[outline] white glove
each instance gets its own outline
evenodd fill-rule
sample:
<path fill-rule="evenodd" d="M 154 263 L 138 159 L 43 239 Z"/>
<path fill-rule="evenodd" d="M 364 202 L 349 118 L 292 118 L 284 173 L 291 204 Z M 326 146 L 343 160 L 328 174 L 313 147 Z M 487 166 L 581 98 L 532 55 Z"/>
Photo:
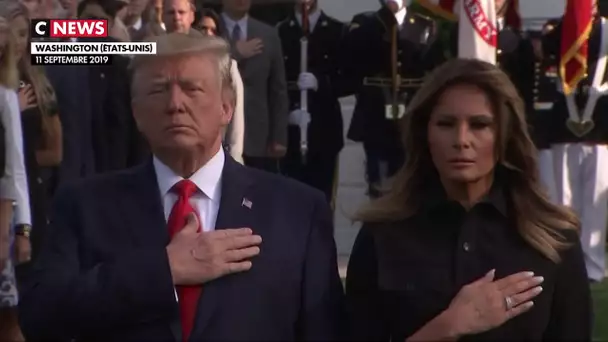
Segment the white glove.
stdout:
<path fill-rule="evenodd" d="M 318 88 L 318 82 L 317 78 L 311 73 L 305 72 L 300 74 L 298 78 L 297 84 L 300 90 L 312 90 L 316 91 Z"/>
<path fill-rule="evenodd" d="M 291 112 L 289 116 L 289 124 L 294 125 L 300 126 L 301 127 L 305 127 L 310 123 L 311 119 L 310 114 L 307 112 L 299 109 Z"/>

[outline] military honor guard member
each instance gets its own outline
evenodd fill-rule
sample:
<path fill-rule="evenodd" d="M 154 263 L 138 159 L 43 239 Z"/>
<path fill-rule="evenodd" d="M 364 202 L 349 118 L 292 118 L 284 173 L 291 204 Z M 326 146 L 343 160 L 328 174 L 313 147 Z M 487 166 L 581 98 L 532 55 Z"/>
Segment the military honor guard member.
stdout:
<path fill-rule="evenodd" d="M 283 173 L 310 185 L 324 192 L 331 203 L 333 198 L 337 169 L 338 155 L 344 144 L 342 114 L 338 99 L 342 94 L 339 54 L 343 36 L 346 30 L 346 25 L 324 13 L 318 6 L 317 0 L 298 0 L 291 14 L 277 26 L 282 45 L 288 89 L 290 112 L 290 124 L 288 132 L 287 152 L 283 162 Z M 304 125 L 302 132 L 299 125 Z"/>
<path fill-rule="evenodd" d="M 399 120 L 405 113 L 405 107 L 421 83 L 424 70 L 421 66 L 423 52 L 427 46 L 429 35 L 435 23 L 430 19 L 408 11 L 403 0 L 381 0 L 382 6 L 379 11 L 359 14 L 353 18 L 345 38 L 345 76 L 352 81 L 350 90 L 356 94 L 357 101 L 347 137 L 355 142 L 362 142 L 366 156 L 366 170 L 370 196 L 375 197 L 380 194 L 384 180 L 391 176 L 402 166 L 404 154 L 400 141 Z"/>
<path fill-rule="evenodd" d="M 601 281 L 605 275 L 605 247 L 608 212 L 608 117 L 608 82 L 606 76 L 606 65 L 608 54 L 608 20 L 597 13 L 597 4 L 592 5 L 593 15 L 587 18 L 591 27 L 586 50 L 582 43 L 586 32 L 573 32 L 569 27 L 579 26 L 583 28 L 588 25 L 570 25 L 567 30 L 562 30 L 565 20 L 582 20 L 580 13 L 572 13 L 578 10 L 583 12 L 585 0 L 574 0 L 568 7 L 564 16 L 557 27 L 543 41 L 544 54 L 559 56 L 558 65 L 566 72 L 561 76 L 561 91 L 553 108 L 550 141 L 553 153 L 558 200 L 562 204 L 571 206 L 579 215 L 581 222 L 581 241 L 584 253 L 588 276 L 591 281 Z M 566 91 L 570 79 L 566 79 L 570 67 L 567 63 L 575 60 L 567 57 L 578 55 L 584 57 L 586 51 L 587 71 L 570 91 Z M 583 74 L 584 68 L 579 68 L 574 74 Z"/>
<path fill-rule="evenodd" d="M 547 190 L 550 198 L 557 203 L 557 194 L 554 167 L 553 155 L 549 138 L 554 126 L 553 108 L 555 99 L 558 95 L 557 88 L 559 81 L 557 63 L 557 56 L 552 54 L 544 54 L 542 50 L 542 41 L 545 36 L 551 33 L 559 22 L 558 20 L 550 20 L 543 27 L 542 31 L 536 32 L 530 32 L 523 45 L 522 51 L 533 55 L 535 59 L 527 60 L 522 60 L 520 67 L 523 75 L 533 78 L 527 82 L 522 82 L 522 97 L 526 106 L 526 113 L 531 136 L 538 151 L 538 159 L 540 177 Z"/>

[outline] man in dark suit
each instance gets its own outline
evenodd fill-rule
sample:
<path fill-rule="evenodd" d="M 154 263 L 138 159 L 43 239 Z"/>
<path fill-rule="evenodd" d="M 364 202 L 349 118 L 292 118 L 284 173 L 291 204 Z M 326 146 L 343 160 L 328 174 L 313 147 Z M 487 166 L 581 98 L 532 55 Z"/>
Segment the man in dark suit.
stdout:
<path fill-rule="evenodd" d="M 343 146 L 343 125 L 341 109 L 338 99 L 341 94 L 341 78 L 339 57 L 342 40 L 346 25 L 327 15 L 318 8 L 317 0 L 304 0 L 297 3 L 295 9 L 278 27 L 282 45 L 289 92 L 289 101 L 291 114 L 288 135 L 287 153 L 283 161 L 283 171 L 286 175 L 300 180 L 326 193 L 328 201 L 332 200 L 339 153 Z M 304 163 L 301 148 L 300 129 L 298 117 L 304 115 L 309 119 L 307 139 L 308 149 Z M 301 39 L 304 34 L 308 37 L 307 72 L 301 72 Z M 307 102 L 307 110 L 309 114 L 301 113 L 301 90 L 307 90 L 309 98 Z M 308 23 L 302 24 L 302 3 L 307 6 L 308 16 Z"/>
<path fill-rule="evenodd" d="M 351 79 L 352 91 L 357 95 L 357 101 L 347 136 L 350 140 L 363 143 L 366 156 L 366 171 L 370 197 L 380 196 L 383 181 L 392 176 L 402 166 L 404 155 L 400 142 L 399 121 L 405 111 L 405 107 L 419 86 L 423 72 L 421 56 L 426 47 L 428 38 L 433 22 L 407 9 L 403 0 L 381 0 L 382 6 L 380 10 L 356 15 L 352 21 L 345 39 L 345 76 Z"/>
<path fill-rule="evenodd" d="M 279 159 L 285 155 L 287 139 L 288 114 L 288 105 L 287 88 L 281 46 L 281 42 L 276 29 L 249 16 L 248 12 L 251 6 L 251 0 L 222 0 L 223 10 L 221 17 L 224 35 L 230 42 L 232 50 L 232 57 L 237 61 L 244 86 L 245 139 L 244 144 L 244 161 L 246 165 L 272 172 L 279 172 Z"/>
<path fill-rule="evenodd" d="M 88 73 L 92 117 L 92 138 L 95 158 L 95 169 L 97 173 L 125 169 L 141 163 L 149 154 L 141 136 L 137 130 L 131 111 L 131 99 L 129 86 L 128 65 L 131 59 L 127 56 L 117 55 L 112 57 L 112 65 L 88 66 Z M 104 19 L 108 21 L 109 29 L 113 27 L 117 13 L 125 5 L 122 1 L 114 0 L 84 0 L 78 4 L 78 18 L 83 19 Z M 87 39 L 96 41 L 117 42 L 115 38 L 107 37 L 103 38 Z"/>
<path fill-rule="evenodd" d="M 234 107 L 230 74 L 229 45 L 219 38 L 169 34 L 156 37 L 158 55 L 137 57 L 134 62 L 133 110 L 138 126 L 149 142 L 155 158 L 136 168 L 94 177 L 65 188 L 57 198 L 51 218 L 48 243 L 34 269 L 30 283 L 25 285 L 20 304 L 21 323 L 26 338 L 35 340 L 72 339 L 83 341 L 330 341 L 340 339 L 343 292 L 338 272 L 330 209 L 322 193 L 289 179 L 242 166 L 226 155 L 221 147 L 223 129 L 230 121 Z"/>

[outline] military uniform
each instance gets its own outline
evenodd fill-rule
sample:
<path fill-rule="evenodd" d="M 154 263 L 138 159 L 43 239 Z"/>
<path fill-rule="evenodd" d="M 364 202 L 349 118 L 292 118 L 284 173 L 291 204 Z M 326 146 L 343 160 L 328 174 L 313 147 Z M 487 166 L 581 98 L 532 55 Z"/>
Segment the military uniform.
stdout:
<path fill-rule="evenodd" d="M 508 74 L 515 86 L 521 91 L 524 84 L 532 80 L 530 75 L 521 69 L 522 64 L 535 60 L 531 51 L 522 51 L 522 47 L 523 37 L 520 31 L 509 26 L 504 26 L 499 31 L 497 39 L 497 52 L 496 65 Z M 449 59 L 458 57 L 458 23 L 452 23 L 453 27 L 445 27 L 449 32 L 447 39 L 439 35 L 433 41 L 424 58 L 424 69 L 429 72 Z"/>
<path fill-rule="evenodd" d="M 424 71 L 421 67 L 421 58 L 426 48 L 429 34 L 432 30 L 434 22 L 417 14 L 408 11 L 400 26 L 395 16 L 387 7 L 382 7 L 379 11 L 360 14 L 354 17 L 345 39 L 345 74 L 350 80 L 351 90 L 356 96 L 357 100 L 347 137 L 354 141 L 363 143 L 366 155 L 366 169 L 371 196 L 378 195 L 376 185 L 393 174 L 402 166 L 404 154 L 400 136 L 399 119 L 403 114 L 404 108 L 416 91 Z M 393 72 L 400 78 L 399 87 L 393 88 Z M 393 49 L 393 37 L 396 41 L 396 45 Z M 407 80 L 416 80 L 409 85 Z M 396 113 L 391 110 L 396 107 Z"/>
<path fill-rule="evenodd" d="M 305 164 L 302 157 L 300 142 L 300 126 L 290 125 L 288 131 L 288 139 L 287 154 L 283 160 L 283 173 L 306 183 L 323 191 L 331 202 L 333 191 L 339 153 L 343 146 L 343 125 L 341 109 L 338 97 L 342 95 L 339 62 L 339 51 L 346 25 L 320 11 L 308 37 L 308 62 L 307 71 L 315 75 L 318 82 L 318 90 L 308 90 L 308 111 L 311 116 L 307 137 L 308 149 Z M 277 26 L 282 45 L 287 80 L 290 111 L 300 109 L 300 92 L 297 85 L 297 80 L 301 70 L 301 38 L 303 34 L 302 27 L 294 12 Z"/>
<path fill-rule="evenodd" d="M 551 145 L 555 167 L 555 175 L 559 203 L 572 207 L 578 214 L 581 220 L 581 239 L 589 278 L 598 281 L 604 277 L 605 267 L 605 252 L 603 242 L 606 238 L 606 220 L 608 216 L 608 123 L 608 93 L 604 88 L 608 88 L 607 67 L 598 75 L 596 87 L 593 85 L 596 75 L 596 69 L 605 67 L 599 63 L 601 55 L 608 53 L 608 24 L 605 18 L 597 17 L 594 22 L 588 45 L 587 76 L 580 82 L 573 96 L 565 96 L 562 92 L 558 96 L 552 111 L 552 127 L 548 140 Z M 558 56 L 560 52 L 561 34 L 561 22 L 553 32 L 545 37 L 543 44 L 545 54 Z M 590 94 L 594 87 L 602 94 L 595 102 Z M 584 117 L 587 112 L 590 117 Z"/>
<path fill-rule="evenodd" d="M 525 104 L 527 120 L 530 134 L 534 143 L 538 150 L 538 161 L 540 178 L 552 200 L 557 203 L 557 195 L 553 157 L 550 149 L 549 136 L 554 128 L 553 111 L 554 102 L 557 96 L 557 86 L 559 82 L 555 55 L 536 56 L 533 47 L 533 40 L 541 41 L 542 37 L 539 33 L 532 33 L 524 41 L 521 48 L 522 56 L 526 54 L 533 56 L 528 59 L 522 59 L 520 70 L 522 74 L 527 80 L 521 82 L 522 97 Z"/>

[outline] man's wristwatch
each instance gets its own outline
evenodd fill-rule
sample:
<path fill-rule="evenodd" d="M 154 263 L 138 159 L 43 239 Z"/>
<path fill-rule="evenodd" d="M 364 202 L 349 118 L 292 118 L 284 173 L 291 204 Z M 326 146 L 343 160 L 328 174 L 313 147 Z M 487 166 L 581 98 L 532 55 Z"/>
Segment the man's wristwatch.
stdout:
<path fill-rule="evenodd" d="M 22 236 L 26 238 L 30 238 L 30 233 L 31 235 L 32 228 L 30 225 L 26 224 L 17 224 L 15 228 L 15 234 L 19 236 Z"/>

